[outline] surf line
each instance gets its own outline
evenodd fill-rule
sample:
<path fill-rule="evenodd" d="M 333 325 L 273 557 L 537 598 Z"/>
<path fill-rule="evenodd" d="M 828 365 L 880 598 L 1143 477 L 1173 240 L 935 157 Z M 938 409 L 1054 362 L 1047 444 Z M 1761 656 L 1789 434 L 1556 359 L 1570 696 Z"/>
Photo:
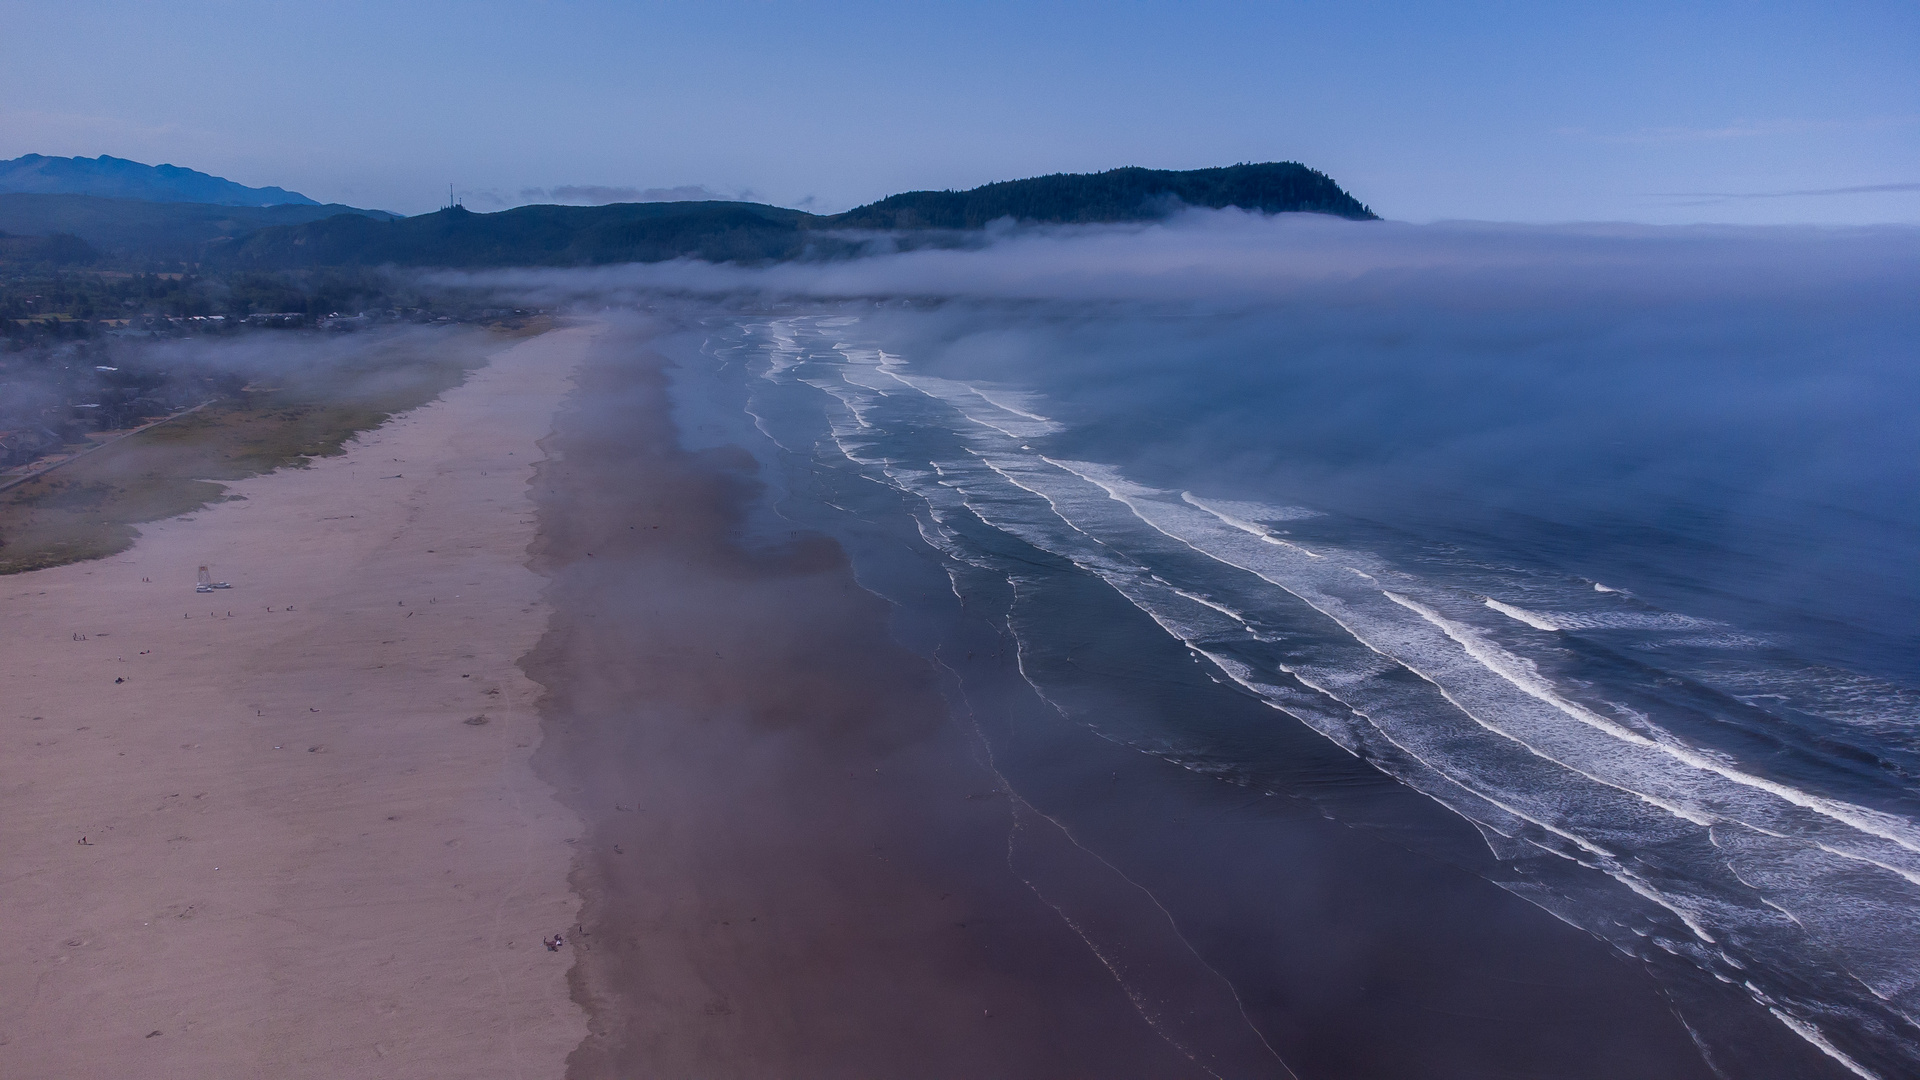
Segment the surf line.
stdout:
<path fill-rule="evenodd" d="M 1710 772 L 1736 784 L 1771 794 L 1782 800 L 1920 854 L 1920 844 L 1900 834 L 1899 821 L 1858 806 L 1817 796 L 1724 765 L 1690 748 L 1648 738 L 1563 697 L 1537 679 L 1516 672 L 1514 659 L 1426 606 L 1388 590 L 1382 592 L 1389 600 L 1418 614 L 1456 642 L 1475 661 L 1522 692 L 1595 729 L 1627 743 L 1655 750 L 1700 771 Z M 1899 868 L 1899 875 L 1920 886 L 1920 872 Z M 1874 819 L 1888 817 L 1885 823 Z"/>

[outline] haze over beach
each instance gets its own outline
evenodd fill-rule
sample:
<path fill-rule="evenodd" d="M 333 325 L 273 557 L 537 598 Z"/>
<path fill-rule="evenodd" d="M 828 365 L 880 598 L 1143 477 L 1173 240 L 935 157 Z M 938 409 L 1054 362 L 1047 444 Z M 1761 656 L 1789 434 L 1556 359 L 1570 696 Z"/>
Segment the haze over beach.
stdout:
<path fill-rule="evenodd" d="M 868 8 L 725 5 L 146 7 L 0 10 L 0 912 L 0 1076 L 623 1077 L 1869 1078 L 1920 1076 L 1920 225 L 1920 15 L 1896 4 L 1516 11 L 1494 5 Z"/>

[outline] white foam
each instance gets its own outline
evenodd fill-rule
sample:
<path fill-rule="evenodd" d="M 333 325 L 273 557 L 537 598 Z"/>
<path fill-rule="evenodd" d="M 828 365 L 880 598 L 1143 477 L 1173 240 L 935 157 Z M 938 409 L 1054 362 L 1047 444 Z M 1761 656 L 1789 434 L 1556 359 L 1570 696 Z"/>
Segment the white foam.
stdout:
<path fill-rule="evenodd" d="M 1866 1080 L 1882 1080 L 1877 1074 L 1868 1070 L 1836 1047 L 1814 1026 L 1790 1016 L 1776 1006 L 1768 1005 L 1768 1010 L 1788 1028 L 1856 1075 Z"/>
<path fill-rule="evenodd" d="M 966 419 L 1015 440 L 1035 438 L 1061 431 L 1061 426 L 1030 408 L 1018 392 L 1009 390 L 987 391 L 978 386 L 938 377 L 912 372 L 902 358 L 878 349 L 864 349 L 837 342 L 833 348 L 847 358 L 849 364 L 872 366 L 902 385 L 950 405 Z"/>
<path fill-rule="evenodd" d="M 1621 629 L 1644 630 L 1695 630 L 1716 625 L 1708 621 L 1676 613 L 1652 611 L 1605 611 L 1601 612 L 1547 612 L 1542 616 L 1557 624 L 1563 630 L 1586 629 L 1612 630 Z"/>
<path fill-rule="evenodd" d="M 1243 615 L 1229 608 L 1197 594 L 1174 587 L 1170 585 L 1166 586 L 1177 595 L 1216 611 L 1232 619 L 1249 633 L 1257 633 Z"/>
<path fill-rule="evenodd" d="M 1306 507 L 1200 497 L 1190 492 L 1181 492 L 1182 500 L 1216 513 L 1221 512 L 1249 522 L 1270 522 L 1307 520 L 1326 516 L 1322 512 Z"/>
<path fill-rule="evenodd" d="M 1017 398 L 1017 391 L 997 390 L 991 394 L 980 386 L 969 384 L 963 384 L 972 392 L 990 404 L 1005 411 L 1040 423 L 1054 424 L 1049 417 L 1006 403 Z"/>
<path fill-rule="evenodd" d="M 1483 603 L 1490 608 L 1527 625 L 1543 631 L 1553 632 L 1562 629 L 1559 625 L 1538 614 L 1500 602 L 1491 598 L 1486 598 Z"/>
<path fill-rule="evenodd" d="M 1389 591 L 1384 595 L 1436 625 L 1482 665 L 1523 692 L 1612 737 L 1637 746 L 1651 748 L 1693 768 L 1715 774 L 1740 785 L 1761 791 L 1920 855 L 1920 834 L 1904 819 L 1837 800 L 1816 796 L 1785 784 L 1752 775 L 1718 761 L 1698 750 L 1668 739 L 1652 740 L 1559 695 L 1522 660 L 1492 645 L 1471 630 L 1443 617 L 1424 605 Z M 1920 871 L 1905 868 L 1897 872 L 1920 885 Z"/>
<path fill-rule="evenodd" d="M 1301 545 L 1282 538 L 1268 527 L 1235 515 L 1225 508 L 1228 504 L 1207 501 L 1193 496 L 1191 492 L 1181 492 L 1181 500 L 1212 514 L 1226 524 L 1255 536 L 1269 544 L 1293 548 L 1315 558 L 1324 557 Z M 1106 485 L 1086 474 L 1079 474 L 1097 484 Z"/>
<path fill-rule="evenodd" d="M 1837 800 L 1816 796 L 1785 784 L 1752 775 L 1670 739 L 1653 740 L 1563 697 L 1519 659 L 1485 641 L 1473 632 L 1399 593 L 1382 591 L 1387 598 L 1421 615 L 1464 649 L 1478 664 L 1524 694 L 1622 743 L 1650 751 L 1753 790 L 1760 791 L 1918 854 L 1920 845 L 1911 822 Z M 1160 493 L 1132 483 L 1111 469 L 1089 463 L 1043 459 L 1097 486 L 1144 523 L 1200 553 L 1254 573 L 1313 605 L 1377 653 L 1383 650 L 1351 620 L 1351 609 L 1343 604 L 1338 611 L 1260 566 L 1220 556 L 1155 520 L 1141 505 Z M 1711 825 L 1719 816 L 1640 789 L 1636 785 L 1601 777 L 1523 740 L 1529 749 L 1581 775 L 1629 793 L 1699 826 Z M 1241 531 L 1271 542 L 1272 537 L 1260 526 L 1217 511 L 1185 493 L 1182 499 Z M 1463 705 L 1444 684 L 1449 699 L 1485 726 L 1485 719 Z M 1860 852 L 1841 853 L 1879 866 L 1885 862 Z M 1413 658 L 1396 649 L 1384 653 L 1406 665 Z M 1919 871 L 1904 867 L 1896 872 L 1912 880 Z M 1513 733 L 1488 724 L 1489 729 L 1513 739 Z"/>

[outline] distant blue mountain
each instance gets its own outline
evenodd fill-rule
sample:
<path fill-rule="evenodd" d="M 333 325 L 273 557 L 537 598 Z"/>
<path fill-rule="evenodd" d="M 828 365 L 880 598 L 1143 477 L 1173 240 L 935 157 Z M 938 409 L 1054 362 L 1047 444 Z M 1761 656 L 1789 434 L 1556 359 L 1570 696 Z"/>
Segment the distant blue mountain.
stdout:
<path fill-rule="evenodd" d="M 167 164 L 153 166 L 105 155 L 94 158 L 64 158 L 31 154 L 0 162 L 0 193 L 66 194 L 149 201 L 255 207 L 283 205 L 319 205 L 314 199 L 276 187 L 249 187 L 198 171 Z"/>

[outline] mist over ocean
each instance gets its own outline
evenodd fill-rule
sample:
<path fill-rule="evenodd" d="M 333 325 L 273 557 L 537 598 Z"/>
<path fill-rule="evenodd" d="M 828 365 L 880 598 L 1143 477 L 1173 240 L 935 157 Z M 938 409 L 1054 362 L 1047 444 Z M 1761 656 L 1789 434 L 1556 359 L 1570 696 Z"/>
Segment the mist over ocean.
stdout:
<path fill-rule="evenodd" d="M 1372 1007 L 1366 991 L 1336 989 L 1337 946 L 1302 946 L 1279 880 L 1337 874 L 1245 827 L 1249 805 L 1295 805 L 1420 858 L 1462 869 L 1595 938 L 1655 980 L 1712 1071 L 1726 1076 L 1900 1076 L 1920 1071 L 1920 640 L 1920 234 L 1910 229 L 1559 228 L 1340 222 L 1224 212 L 1186 214 L 1165 225 L 998 232 L 979 246 L 756 270 L 690 264 L 492 276 L 503 288 L 652 308 L 664 325 L 683 442 L 747 447 L 765 484 L 749 542 L 815 529 L 841 540 L 863 585 L 895 602 L 897 637 L 941 666 L 953 712 L 974 724 L 1008 789 L 1153 896 L 1200 959 L 1231 982 L 1253 1025 L 1296 1069 L 1314 1040 L 1284 1025 L 1319 978 L 1335 1026 Z M 1162 782 L 1072 760 L 1056 724 L 1207 780 L 1176 798 Z M 1442 1034 L 1407 1036 L 1438 1048 L 1434 1075 L 1470 1074 Z M 1465 925 L 1409 894 L 1374 903 Z M 1010 678 L 975 673 L 975 656 L 1004 655 Z"/>

